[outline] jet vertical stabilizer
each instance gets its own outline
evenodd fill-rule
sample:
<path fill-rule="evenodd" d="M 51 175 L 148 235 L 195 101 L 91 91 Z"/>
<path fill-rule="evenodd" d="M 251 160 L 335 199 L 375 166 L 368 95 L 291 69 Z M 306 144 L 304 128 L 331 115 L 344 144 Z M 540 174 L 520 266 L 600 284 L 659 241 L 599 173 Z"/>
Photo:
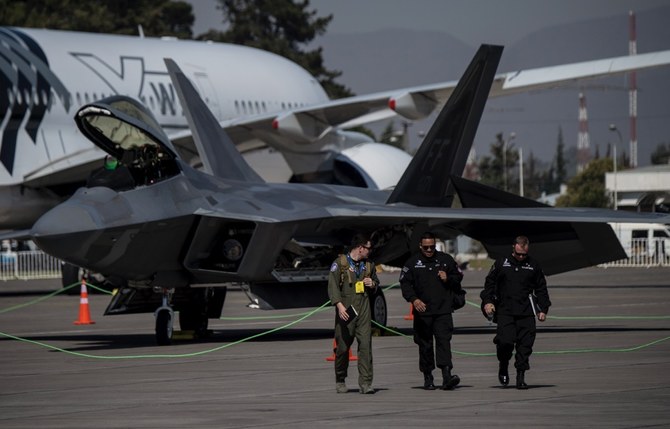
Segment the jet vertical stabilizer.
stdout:
<path fill-rule="evenodd" d="M 165 59 L 165 63 L 178 95 L 192 133 L 194 142 L 197 148 L 205 169 L 209 173 L 222 178 L 252 182 L 265 182 L 262 178 L 249 166 L 235 147 L 233 142 L 223 130 L 216 119 L 197 92 L 192 84 L 173 60 Z"/>
<path fill-rule="evenodd" d="M 453 200 L 453 186 L 449 175 L 461 176 L 476 133 L 477 128 L 503 51 L 503 46 L 482 45 L 463 75 L 446 105 L 441 112 L 389 198 L 388 203 L 402 202 L 419 206 L 442 207 L 450 207 Z"/>

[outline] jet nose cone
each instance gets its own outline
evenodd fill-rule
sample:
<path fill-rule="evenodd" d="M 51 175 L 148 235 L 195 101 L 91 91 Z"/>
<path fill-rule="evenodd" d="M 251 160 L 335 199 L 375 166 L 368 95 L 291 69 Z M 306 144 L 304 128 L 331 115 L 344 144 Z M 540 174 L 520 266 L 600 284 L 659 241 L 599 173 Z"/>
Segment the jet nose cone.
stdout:
<path fill-rule="evenodd" d="M 94 215 L 89 207 L 66 201 L 41 216 L 33 226 L 30 233 L 34 242 L 44 251 L 60 259 L 71 261 L 77 259 L 77 255 L 83 251 L 85 236 L 97 233 L 98 226 L 94 219 Z"/>
<path fill-rule="evenodd" d="M 50 210 L 38 219 L 31 229 L 31 235 L 38 237 L 67 234 L 92 229 L 97 227 L 89 210 L 85 207 L 78 205 L 63 203 Z"/>

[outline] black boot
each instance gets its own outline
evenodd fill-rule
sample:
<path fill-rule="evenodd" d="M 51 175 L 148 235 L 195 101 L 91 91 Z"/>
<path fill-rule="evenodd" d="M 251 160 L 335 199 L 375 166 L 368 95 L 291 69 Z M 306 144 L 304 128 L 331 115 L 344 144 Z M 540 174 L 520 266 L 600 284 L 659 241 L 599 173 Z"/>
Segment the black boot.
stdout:
<path fill-rule="evenodd" d="M 460 378 L 456 375 L 452 375 L 450 368 L 443 368 L 442 371 L 443 377 L 442 390 L 453 390 L 460 382 Z"/>
<path fill-rule="evenodd" d="M 431 372 L 424 372 L 424 389 L 427 390 L 435 390 L 436 388 L 434 384 L 434 380 L 433 376 Z"/>
<path fill-rule="evenodd" d="M 503 362 L 499 362 L 499 368 L 498 377 L 499 381 L 502 386 L 506 386 L 509 384 L 508 363 L 507 361 Z"/>
<path fill-rule="evenodd" d="M 516 382 L 516 388 L 521 390 L 525 390 L 528 389 L 528 385 L 525 382 L 524 378 L 525 374 L 525 370 L 519 370 L 517 371 Z"/>

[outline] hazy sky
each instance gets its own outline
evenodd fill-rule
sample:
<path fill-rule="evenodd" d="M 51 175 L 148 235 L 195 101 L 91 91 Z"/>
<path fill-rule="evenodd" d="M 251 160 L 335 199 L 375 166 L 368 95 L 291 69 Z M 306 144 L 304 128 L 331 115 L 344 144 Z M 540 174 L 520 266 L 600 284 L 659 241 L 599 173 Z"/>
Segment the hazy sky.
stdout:
<path fill-rule="evenodd" d="M 386 28 L 395 28 L 439 31 L 448 33 L 476 47 L 481 43 L 491 43 L 507 45 L 517 41 L 527 34 L 546 27 L 598 17 L 606 17 L 625 14 L 630 10 L 639 11 L 670 4 L 670 0 L 311 0 L 310 5 L 321 16 L 333 14 L 333 19 L 326 30 L 331 33 L 351 33 L 373 31 Z M 222 28 L 222 12 L 216 9 L 217 0 L 191 0 L 196 18 L 194 29 L 196 36 L 210 28 Z"/>

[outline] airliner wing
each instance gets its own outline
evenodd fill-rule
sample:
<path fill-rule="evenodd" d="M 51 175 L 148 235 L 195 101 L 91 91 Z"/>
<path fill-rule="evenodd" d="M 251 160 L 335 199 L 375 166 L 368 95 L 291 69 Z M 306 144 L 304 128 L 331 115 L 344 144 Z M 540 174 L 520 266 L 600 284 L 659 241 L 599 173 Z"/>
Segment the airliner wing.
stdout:
<path fill-rule="evenodd" d="M 286 142 L 295 148 L 317 140 L 325 133 L 336 128 L 345 129 L 401 115 L 409 119 L 420 119 L 426 117 L 442 106 L 451 95 L 458 82 L 453 81 L 410 87 L 335 100 L 325 103 L 291 110 L 280 115 L 271 114 L 220 122 L 236 143 L 260 138 L 271 143 L 275 140 L 277 149 L 284 149 L 281 138 L 266 138 L 272 134 L 290 137 Z M 670 65 L 670 50 L 666 50 L 630 56 L 625 56 L 496 74 L 489 97 L 496 97 L 516 94 L 533 90 L 552 88 L 582 80 L 625 73 L 630 71 Z M 189 130 L 173 135 L 173 141 L 189 137 Z"/>

